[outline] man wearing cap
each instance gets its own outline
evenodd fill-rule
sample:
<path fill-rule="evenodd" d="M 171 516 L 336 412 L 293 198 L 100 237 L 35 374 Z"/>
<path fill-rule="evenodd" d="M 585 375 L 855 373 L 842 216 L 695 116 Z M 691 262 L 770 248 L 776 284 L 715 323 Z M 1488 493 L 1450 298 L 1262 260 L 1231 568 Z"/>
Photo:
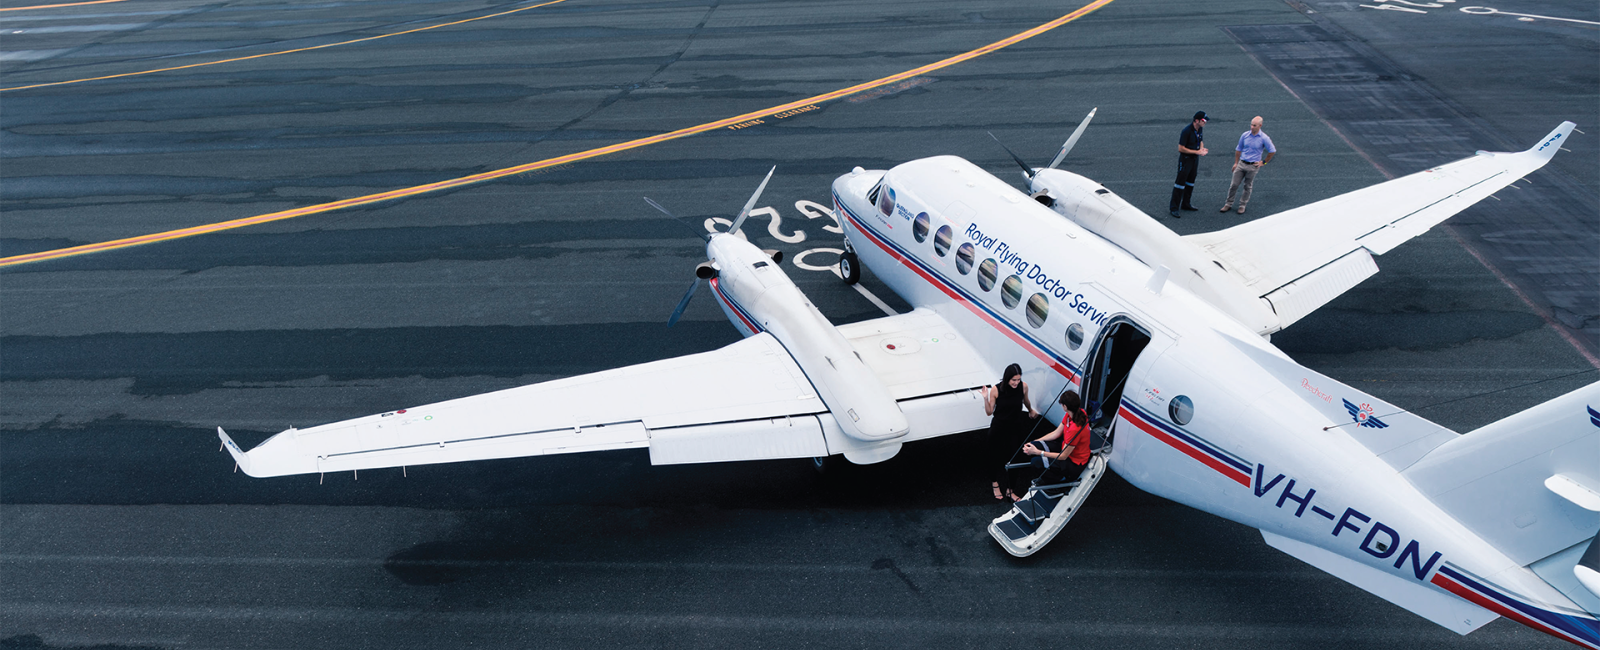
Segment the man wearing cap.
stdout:
<path fill-rule="evenodd" d="M 1233 203 L 1235 191 L 1243 187 L 1239 196 L 1238 213 L 1243 215 L 1252 192 L 1254 180 L 1259 169 L 1272 159 L 1275 154 L 1275 148 L 1269 136 L 1261 131 L 1263 120 L 1259 115 L 1251 120 L 1249 131 L 1242 134 L 1236 149 L 1231 183 L 1226 200 L 1220 211 L 1227 212 Z"/>
<path fill-rule="evenodd" d="M 1181 218 L 1179 210 L 1196 211 L 1191 202 L 1194 185 L 1198 170 L 1198 157 L 1207 155 L 1208 151 L 1203 144 L 1203 127 L 1208 118 L 1203 110 L 1194 114 L 1191 124 L 1185 127 L 1180 134 L 1179 147 L 1179 167 L 1169 207 L 1170 217 Z"/>

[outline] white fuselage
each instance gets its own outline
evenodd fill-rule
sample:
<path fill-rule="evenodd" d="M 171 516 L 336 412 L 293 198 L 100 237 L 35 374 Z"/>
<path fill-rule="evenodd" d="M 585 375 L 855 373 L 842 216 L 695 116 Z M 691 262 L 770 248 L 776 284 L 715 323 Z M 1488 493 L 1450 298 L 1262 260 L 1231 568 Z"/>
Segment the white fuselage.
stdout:
<path fill-rule="evenodd" d="M 946 156 L 907 162 L 887 172 L 858 170 L 834 181 L 833 198 L 841 224 L 862 263 L 911 305 L 938 311 L 992 364 L 996 379 L 1007 363 L 1020 362 L 1037 406 L 1054 420 L 1062 415 L 1053 400 L 1063 390 L 1080 386 L 1099 334 L 1116 322 L 1131 322 L 1151 338 L 1130 371 L 1122 393 L 1109 465 L 1140 489 L 1273 534 L 1322 549 L 1423 589 L 1447 590 L 1441 571 L 1467 572 L 1512 591 L 1560 605 L 1571 601 L 1448 516 L 1389 465 L 1335 425 L 1341 425 L 1294 392 L 1315 390 L 1273 375 L 1256 360 L 1262 355 L 1288 359 L 1262 338 L 1263 319 L 1243 323 L 1230 313 L 1252 313 L 1248 304 L 1225 310 L 1177 283 L 1150 283 L 1154 270 L 1136 257 L 962 159 Z M 1168 414 L 1172 400 L 1181 395 L 1193 404 L 1192 419 L 1180 425 Z M 1470 630 L 1493 616 L 1468 605 L 1464 619 L 1481 612 L 1482 621 L 1462 621 L 1458 627 Z M 1075 324 L 1084 330 L 1079 347 L 1070 343 L 1067 330 Z M 1042 319 L 1029 317 L 1029 300 L 1048 309 Z M 984 281 L 985 266 L 998 269 L 992 283 Z"/>

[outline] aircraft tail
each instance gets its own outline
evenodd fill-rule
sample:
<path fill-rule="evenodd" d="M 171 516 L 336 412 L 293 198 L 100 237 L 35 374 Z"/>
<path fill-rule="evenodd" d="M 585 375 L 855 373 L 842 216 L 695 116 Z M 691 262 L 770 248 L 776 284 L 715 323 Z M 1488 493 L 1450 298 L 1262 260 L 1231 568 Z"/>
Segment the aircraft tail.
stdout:
<path fill-rule="evenodd" d="M 1523 567 L 1595 536 L 1600 520 L 1588 507 L 1600 502 L 1600 383 L 1593 384 L 1460 436 L 1435 448 L 1401 474 L 1435 503 Z"/>
<path fill-rule="evenodd" d="M 1436 447 L 1401 474 L 1438 506 L 1517 563 L 1525 566 L 1590 613 L 1600 613 L 1600 595 L 1584 584 L 1586 575 L 1594 575 L 1595 568 L 1586 566 L 1585 554 L 1595 555 L 1595 537 L 1600 528 L 1600 410 L 1600 382 L 1482 427 Z"/>

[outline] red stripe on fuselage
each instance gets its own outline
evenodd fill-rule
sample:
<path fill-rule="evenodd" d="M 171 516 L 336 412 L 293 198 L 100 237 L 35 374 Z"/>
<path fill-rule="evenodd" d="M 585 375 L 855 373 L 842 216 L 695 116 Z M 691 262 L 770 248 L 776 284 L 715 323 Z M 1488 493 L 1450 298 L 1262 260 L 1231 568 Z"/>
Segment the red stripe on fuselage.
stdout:
<path fill-rule="evenodd" d="M 1432 583 L 1466 600 L 1534 629 L 1570 642 L 1587 646 L 1584 642 L 1559 631 L 1546 624 L 1531 618 L 1493 599 L 1489 598 L 1441 573 L 1436 573 L 1431 580 Z"/>
<path fill-rule="evenodd" d="M 1163 431 L 1158 427 L 1145 422 L 1126 407 L 1119 407 L 1119 415 L 1125 420 L 1159 440 L 1195 459 L 1247 487 L 1250 485 L 1250 477 L 1234 468 L 1178 439 Z"/>
<path fill-rule="evenodd" d="M 956 291 L 947 286 L 943 280 L 930 274 L 883 242 L 836 202 L 838 212 L 845 215 L 867 239 L 950 297 L 993 326 L 1075 385 L 1079 383 L 1079 376 L 1055 360 L 1050 354 L 1014 332 L 1005 324 L 999 321 Z"/>
<path fill-rule="evenodd" d="M 713 290 L 719 301 L 725 301 L 730 311 L 744 324 L 748 331 L 753 334 L 762 331 L 755 324 L 745 317 L 743 312 L 731 299 L 724 295 L 719 285 L 717 278 L 713 278 L 709 281 Z"/>

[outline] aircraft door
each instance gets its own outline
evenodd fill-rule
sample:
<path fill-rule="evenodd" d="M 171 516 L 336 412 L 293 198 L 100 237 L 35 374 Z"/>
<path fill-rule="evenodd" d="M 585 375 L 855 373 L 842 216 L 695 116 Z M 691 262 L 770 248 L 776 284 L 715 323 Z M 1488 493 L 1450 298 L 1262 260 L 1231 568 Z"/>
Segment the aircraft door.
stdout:
<path fill-rule="evenodd" d="M 1112 442 L 1111 428 L 1135 365 L 1141 354 L 1152 341 L 1149 331 L 1125 316 L 1113 317 L 1100 332 L 1083 369 L 1084 375 L 1081 384 L 1083 400 L 1096 438 L 1094 444 L 1096 448 Z"/>

